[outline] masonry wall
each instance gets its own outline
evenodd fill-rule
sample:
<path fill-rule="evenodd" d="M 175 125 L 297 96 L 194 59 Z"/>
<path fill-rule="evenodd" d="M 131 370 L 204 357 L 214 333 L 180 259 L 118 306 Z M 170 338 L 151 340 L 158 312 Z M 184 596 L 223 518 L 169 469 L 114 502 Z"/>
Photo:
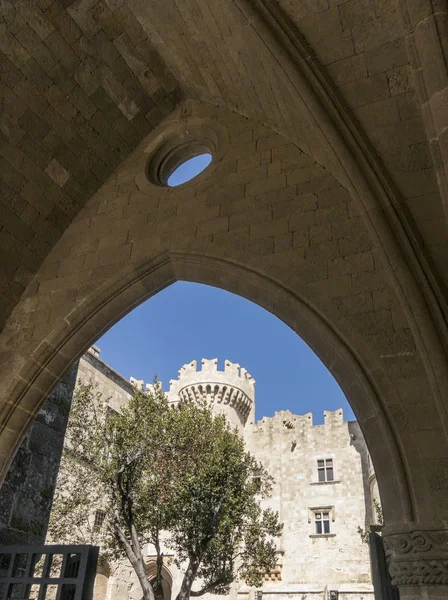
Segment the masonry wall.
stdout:
<path fill-rule="evenodd" d="M 285 600 L 293 597 L 303 599 L 323 597 L 328 590 L 338 590 L 340 600 L 362 600 L 374 597 L 371 582 L 368 546 L 362 542 L 357 530 L 372 519 L 372 494 L 374 475 L 365 442 L 357 422 L 344 422 L 342 410 L 324 413 L 325 424 L 313 426 L 311 413 L 302 416 L 286 411 L 277 412 L 274 417 L 262 419 L 254 424 L 250 418 L 242 431 L 248 451 L 262 462 L 275 479 L 272 497 L 264 502 L 279 512 L 284 529 L 278 544 L 279 556 L 278 565 L 263 585 L 263 600 Z M 131 383 L 105 363 L 99 356 L 99 349 L 93 347 L 81 358 L 77 371 L 72 378 L 85 383 L 92 383 L 110 405 L 117 409 L 129 400 L 133 390 Z M 141 596 L 140 587 L 130 565 L 125 561 L 113 566 L 109 574 L 100 574 L 96 590 L 99 600 L 138 600 Z M 331 513 L 330 534 L 317 536 L 313 511 L 320 508 Z M 331 458 L 334 466 L 334 481 L 322 483 L 318 481 L 317 460 Z M 169 549 L 165 556 L 172 585 L 172 598 L 178 593 L 183 573 L 173 564 Z M 231 600 L 253 600 L 254 591 L 238 583 L 230 594 Z M 148 565 L 153 560 L 151 547 L 146 549 Z M 205 600 L 214 600 L 214 596 L 208 595 Z M 202 376 L 209 377 L 206 368 Z M 200 379 L 200 371 L 195 374 Z"/>
<path fill-rule="evenodd" d="M 123 403 L 130 399 L 134 388 L 129 381 L 113 369 L 99 357 L 99 349 L 94 346 L 80 359 L 78 374 L 78 380 L 85 384 L 92 383 L 95 387 L 97 392 L 102 394 L 103 400 L 107 401 L 109 405 L 118 410 Z"/>
<path fill-rule="evenodd" d="M 76 382 L 93 383 L 110 405 L 117 409 L 130 397 L 133 388 L 130 383 L 99 358 L 99 350 L 93 346 L 57 384 L 40 411 L 35 422 L 26 435 L 13 461 L 4 484 L 0 490 L 0 542 L 4 544 L 35 544 L 44 543 L 48 524 L 70 406 Z"/>
<path fill-rule="evenodd" d="M 41 409 L 34 423 L 27 433 L 18 451 L 8 472 L 5 482 L 0 490 L 0 541 L 4 544 L 35 544 L 44 543 L 62 450 L 71 401 L 78 371 L 78 364 L 75 364 L 57 384 Z"/>
<path fill-rule="evenodd" d="M 368 546 L 362 542 L 357 530 L 358 526 L 365 527 L 365 523 L 371 516 L 371 505 L 368 472 L 368 452 L 358 424 L 354 422 L 344 422 L 342 410 L 334 412 L 325 412 L 325 425 L 313 426 L 311 413 L 303 416 L 294 415 L 289 411 L 277 412 L 273 418 L 264 418 L 255 425 L 247 427 L 245 437 L 248 450 L 258 458 L 276 479 L 272 497 L 267 503 L 280 513 L 280 517 L 285 525 L 279 549 L 282 553 L 280 560 L 280 574 L 275 581 L 266 582 L 262 593 L 275 592 L 277 600 L 279 593 L 322 591 L 326 588 L 338 590 L 340 595 L 345 593 L 352 599 L 366 597 L 372 592 Z M 322 508 L 330 512 L 330 535 L 316 536 L 313 509 Z M 317 459 L 333 458 L 334 468 L 334 482 L 318 483 Z"/>

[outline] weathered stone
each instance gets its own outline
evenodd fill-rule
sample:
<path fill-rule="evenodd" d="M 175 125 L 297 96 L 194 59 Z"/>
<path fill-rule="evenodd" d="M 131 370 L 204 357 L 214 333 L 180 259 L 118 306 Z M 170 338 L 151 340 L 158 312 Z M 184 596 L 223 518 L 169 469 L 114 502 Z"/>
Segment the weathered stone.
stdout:
<path fill-rule="evenodd" d="M 44 542 L 47 528 L 68 416 L 70 404 L 77 376 L 78 365 L 75 365 L 56 386 L 43 405 L 35 423 L 28 432 L 17 452 L 11 466 L 4 484 L 0 490 L 0 533 L 3 544 L 38 544 Z"/>

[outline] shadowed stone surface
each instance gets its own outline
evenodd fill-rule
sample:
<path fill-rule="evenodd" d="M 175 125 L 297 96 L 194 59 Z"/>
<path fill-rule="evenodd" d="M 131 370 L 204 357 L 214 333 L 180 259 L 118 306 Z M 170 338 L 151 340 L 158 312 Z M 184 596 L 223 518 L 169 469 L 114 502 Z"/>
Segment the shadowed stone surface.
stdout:
<path fill-rule="evenodd" d="M 71 401 L 77 377 L 78 366 L 76 363 L 57 384 L 43 405 L 36 418 L 35 422 L 28 431 L 19 448 L 3 485 L 0 490 L 0 539 L 3 544 L 40 544 L 44 543 L 62 449 Z"/>

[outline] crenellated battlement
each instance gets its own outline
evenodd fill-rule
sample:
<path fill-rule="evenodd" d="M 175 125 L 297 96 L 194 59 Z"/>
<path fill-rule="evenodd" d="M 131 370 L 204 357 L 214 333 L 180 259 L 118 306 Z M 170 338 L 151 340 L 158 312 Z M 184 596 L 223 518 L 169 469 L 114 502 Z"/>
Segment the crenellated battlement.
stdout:
<path fill-rule="evenodd" d="M 294 414 L 289 410 L 276 411 L 272 417 L 264 417 L 254 425 L 254 431 L 265 431 L 270 429 L 278 431 L 290 431 L 311 428 L 315 428 L 330 427 L 344 423 L 343 414 L 343 409 L 338 409 L 334 411 L 324 411 L 324 425 L 313 425 L 313 416 L 311 412 L 301 415 Z"/>
<path fill-rule="evenodd" d="M 200 371 L 196 359 L 182 366 L 179 370 L 179 376 L 177 380 L 171 380 L 168 396 L 170 402 L 183 402 L 205 400 L 211 404 L 218 412 L 224 412 L 231 423 L 243 428 L 247 419 L 254 407 L 255 393 L 255 380 L 246 370 L 238 364 L 225 360 L 223 372 L 218 369 L 218 359 L 214 359 L 202 359 Z"/>
<path fill-rule="evenodd" d="M 233 363 L 227 360 L 224 363 L 224 371 L 218 371 L 218 359 L 201 359 L 201 369 L 198 369 L 197 361 L 195 360 L 183 365 L 178 371 L 179 375 L 178 380 L 170 380 L 170 390 L 172 384 L 179 383 L 183 381 L 193 373 L 200 373 L 202 378 L 204 376 L 224 375 L 226 379 L 233 378 L 246 381 L 248 381 L 254 390 L 255 381 L 254 378 L 248 373 L 246 369 L 242 367 L 237 363 Z"/>
<path fill-rule="evenodd" d="M 138 380 L 135 378 L 131 376 L 130 379 L 130 383 L 136 388 L 140 391 L 145 391 L 146 393 L 150 393 L 154 392 L 155 387 L 154 384 L 147 383 L 145 384 L 144 380 Z M 160 386 L 161 388 L 162 386 L 162 382 L 159 382 Z"/>

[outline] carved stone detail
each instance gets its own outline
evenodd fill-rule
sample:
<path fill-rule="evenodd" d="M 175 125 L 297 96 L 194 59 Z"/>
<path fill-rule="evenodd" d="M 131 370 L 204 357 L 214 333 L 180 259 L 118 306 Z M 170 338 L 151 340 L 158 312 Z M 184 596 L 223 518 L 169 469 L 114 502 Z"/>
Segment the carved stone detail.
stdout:
<path fill-rule="evenodd" d="M 393 584 L 400 586 L 431 584 L 448 584 L 448 530 L 421 531 L 416 531 L 393 534 L 384 536 L 384 547 L 388 561 L 389 569 Z"/>

